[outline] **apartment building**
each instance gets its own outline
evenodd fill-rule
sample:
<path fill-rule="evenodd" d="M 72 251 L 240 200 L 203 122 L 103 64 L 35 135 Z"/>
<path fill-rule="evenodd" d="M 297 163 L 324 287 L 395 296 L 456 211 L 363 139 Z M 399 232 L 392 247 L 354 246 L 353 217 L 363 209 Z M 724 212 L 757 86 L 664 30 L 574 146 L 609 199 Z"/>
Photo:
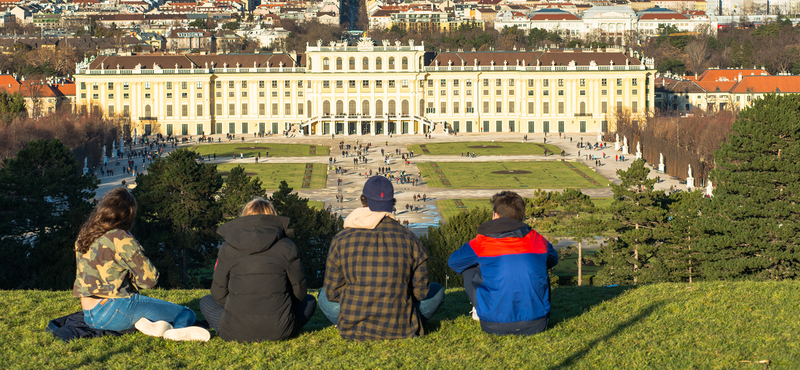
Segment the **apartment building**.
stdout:
<path fill-rule="evenodd" d="M 78 64 L 76 72 L 76 104 L 83 108 L 102 108 L 106 114 L 127 117 L 138 132 L 158 132 L 181 135 L 299 131 L 308 135 L 357 135 L 420 134 L 440 125 L 457 132 L 592 133 L 613 131 L 613 113 L 624 109 L 641 116 L 650 108 L 653 97 L 652 60 L 642 61 L 618 49 L 596 50 L 560 50 L 426 53 L 423 45 L 382 42 L 378 44 L 363 37 L 355 47 L 338 43 L 310 45 L 304 54 L 102 56 Z"/>

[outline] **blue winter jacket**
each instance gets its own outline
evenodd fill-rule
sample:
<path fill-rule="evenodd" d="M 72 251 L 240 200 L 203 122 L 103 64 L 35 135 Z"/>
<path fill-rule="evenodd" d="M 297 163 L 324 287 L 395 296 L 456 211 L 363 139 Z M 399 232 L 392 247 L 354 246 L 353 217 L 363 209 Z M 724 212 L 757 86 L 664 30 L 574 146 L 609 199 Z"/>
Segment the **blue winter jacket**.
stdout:
<path fill-rule="evenodd" d="M 495 323 L 515 323 L 532 321 L 550 316 L 550 292 L 548 270 L 558 263 L 558 254 L 548 241 L 529 226 L 519 221 L 508 218 L 500 218 L 483 223 L 478 229 L 478 235 L 451 255 L 448 263 L 451 268 L 459 273 L 470 267 L 479 266 L 482 277 L 482 283 L 477 289 L 477 312 L 482 322 Z"/>

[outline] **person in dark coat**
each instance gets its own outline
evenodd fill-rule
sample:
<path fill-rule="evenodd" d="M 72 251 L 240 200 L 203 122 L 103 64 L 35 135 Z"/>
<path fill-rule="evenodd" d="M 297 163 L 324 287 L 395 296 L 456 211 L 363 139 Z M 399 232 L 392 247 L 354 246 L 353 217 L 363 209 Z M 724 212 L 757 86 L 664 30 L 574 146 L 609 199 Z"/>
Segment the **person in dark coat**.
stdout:
<path fill-rule="evenodd" d="M 201 311 L 210 325 L 222 339 L 230 341 L 252 342 L 282 340 L 296 335 L 312 316 L 316 308 L 316 299 L 307 293 L 306 281 L 296 245 L 288 237 L 292 233 L 288 228 L 289 219 L 277 215 L 272 204 L 262 198 L 257 198 L 245 205 L 241 216 L 219 227 L 217 233 L 226 240 L 219 251 L 210 294 L 202 298 L 200 304 Z"/>

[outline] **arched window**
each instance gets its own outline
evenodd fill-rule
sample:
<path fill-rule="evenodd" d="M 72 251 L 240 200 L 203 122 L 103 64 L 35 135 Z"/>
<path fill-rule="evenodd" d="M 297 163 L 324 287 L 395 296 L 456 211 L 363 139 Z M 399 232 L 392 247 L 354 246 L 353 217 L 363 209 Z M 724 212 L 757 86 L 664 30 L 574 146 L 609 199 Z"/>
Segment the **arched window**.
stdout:
<path fill-rule="evenodd" d="M 343 63 L 342 58 L 337 58 L 336 61 L 336 70 L 342 70 Z"/>
<path fill-rule="evenodd" d="M 354 115 L 357 113 L 356 110 L 356 101 L 354 100 L 350 100 L 348 106 L 348 114 L 350 115 Z"/>
<path fill-rule="evenodd" d="M 397 114 L 396 113 L 396 104 L 394 100 L 389 100 L 388 105 L 388 114 L 393 115 Z"/>
<path fill-rule="evenodd" d="M 144 116 L 147 117 L 151 117 L 151 106 L 148 104 L 149 105 L 145 105 L 145 112 Z"/>
<path fill-rule="evenodd" d="M 326 100 L 324 101 L 323 102 L 323 115 L 328 115 L 331 113 L 330 110 L 331 108 L 330 101 Z"/>
<path fill-rule="evenodd" d="M 390 70 L 394 70 L 395 68 L 395 59 L 394 57 L 390 57 L 389 60 L 388 69 Z"/>
<path fill-rule="evenodd" d="M 323 59 L 323 70 L 327 71 L 328 69 L 329 71 L 330 65 L 329 67 L 330 61 L 327 57 Z"/>
<path fill-rule="evenodd" d="M 312 69 L 312 60 L 310 57 L 307 62 L 307 69 L 310 70 Z"/>
<path fill-rule="evenodd" d="M 354 57 L 350 57 L 348 62 L 349 66 L 349 70 L 352 71 L 356 69 L 355 63 L 355 59 Z"/>
<path fill-rule="evenodd" d="M 369 59 L 366 57 L 365 56 L 362 60 L 362 70 L 366 71 L 369 70 Z"/>
<path fill-rule="evenodd" d="M 370 108 L 369 101 L 365 99 L 365 100 L 362 101 L 362 110 L 361 114 L 364 115 L 370 115 Z"/>
<path fill-rule="evenodd" d="M 336 103 L 336 115 L 340 115 L 344 114 L 343 102 L 342 100 L 338 100 Z"/>
<path fill-rule="evenodd" d="M 307 116 L 309 119 L 312 115 L 312 104 L 310 100 L 308 100 L 307 103 L 307 108 L 306 106 L 307 112 Z"/>
<path fill-rule="evenodd" d="M 403 57 L 402 59 L 401 66 L 402 70 L 408 70 L 408 59 L 407 57 Z"/>
<path fill-rule="evenodd" d="M 424 110 L 426 108 L 424 107 L 425 103 L 424 99 L 420 99 L 419 106 L 419 114 L 420 116 L 424 116 L 425 112 Z"/>
<path fill-rule="evenodd" d="M 382 58 L 378 57 L 376 60 L 376 67 L 375 67 L 378 71 L 382 70 Z"/>
<path fill-rule="evenodd" d="M 579 108 L 579 112 L 581 116 L 584 116 L 586 112 L 586 103 L 584 102 L 580 102 Z"/>
<path fill-rule="evenodd" d="M 424 64 L 424 58 L 421 56 L 419 57 L 418 68 L 421 72 L 422 71 L 424 67 L 423 62 Z"/>
<path fill-rule="evenodd" d="M 408 100 L 403 100 L 401 104 L 402 114 L 403 115 L 409 115 L 409 104 Z"/>
<path fill-rule="evenodd" d="M 374 113 L 378 116 L 382 116 L 383 114 L 383 104 L 382 100 L 377 100 L 376 103 L 376 113 Z"/>

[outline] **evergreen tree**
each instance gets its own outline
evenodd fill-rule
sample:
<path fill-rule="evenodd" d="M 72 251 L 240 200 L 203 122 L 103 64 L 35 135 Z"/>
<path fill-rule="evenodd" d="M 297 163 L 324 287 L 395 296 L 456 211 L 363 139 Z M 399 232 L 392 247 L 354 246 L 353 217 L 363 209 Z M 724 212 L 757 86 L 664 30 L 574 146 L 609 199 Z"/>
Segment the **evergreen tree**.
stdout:
<path fill-rule="evenodd" d="M 666 208 L 666 197 L 663 191 L 654 191 L 655 178 L 648 179 L 649 169 L 644 166 L 644 161 L 640 159 L 633 162 L 628 170 L 617 170 L 621 183 L 612 187 L 615 200 L 610 210 L 614 216 L 609 225 L 615 228 L 619 236 L 611 241 L 598 253 L 598 257 L 608 265 L 598 275 L 598 281 L 624 284 L 656 281 L 650 269 L 655 261 L 658 244 L 666 238 L 666 231 L 660 227 L 667 219 Z"/>
<path fill-rule="evenodd" d="M 456 287 L 464 286 L 461 275 L 454 272 L 448 265 L 449 256 L 458 249 L 477 235 L 478 226 L 490 220 L 493 213 L 491 208 L 475 208 L 455 215 L 437 227 L 428 227 L 428 233 L 420 238 L 428 254 L 429 281 L 439 283 L 443 286 Z"/>
<path fill-rule="evenodd" d="M 800 128 L 800 95 L 769 95 L 756 101 L 751 108 L 745 109 L 733 125 L 729 139 L 714 154 L 717 166 L 709 175 L 716 186 L 713 197 L 702 210 L 703 216 L 694 223 L 698 232 L 705 237 L 692 244 L 703 257 L 701 267 L 703 276 L 709 279 L 743 279 L 775 280 L 797 278 L 800 265 L 800 249 L 796 238 L 800 227 Z"/>
<path fill-rule="evenodd" d="M 583 255 L 583 240 L 601 235 L 608 229 L 608 224 L 600 215 L 600 210 L 596 208 L 588 195 L 584 194 L 578 189 L 565 189 L 561 195 L 561 202 L 563 209 L 567 212 L 568 216 L 567 222 L 565 226 L 574 240 L 577 242 L 578 262 L 577 260 L 578 273 L 577 282 L 578 286 L 583 285 L 582 277 Z"/>
<path fill-rule="evenodd" d="M 666 237 L 658 246 L 657 255 L 650 270 L 654 281 L 667 282 L 693 282 L 699 276 L 698 254 L 693 246 L 700 236 L 692 225 L 700 216 L 700 209 L 702 205 L 704 192 L 699 191 L 691 192 L 678 192 L 670 195 L 667 202 L 668 206 L 667 223 L 655 227 L 660 229 L 658 233 Z"/>
<path fill-rule="evenodd" d="M 322 287 L 328 251 L 333 237 L 343 229 L 343 218 L 335 217 L 328 211 L 309 207 L 307 198 L 302 198 L 290 188 L 285 181 L 281 181 L 278 191 L 274 192 L 270 198 L 279 216 L 290 217 L 289 227 L 294 230 L 290 238 L 297 245 L 308 287 L 317 288 Z"/>
<path fill-rule="evenodd" d="M 178 149 L 164 158 L 158 158 L 149 165 L 147 174 L 138 175 L 136 179 L 137 185 L 133 192 L 138 202 L 137 227 L 134 234 L 144 246 L 146 254 L 153 260 L 161 275 L 161 283 L 170 286 L 181 286 L 185 287 L 201 285 L 196 276 L 189 275 L 191 270 L 198 269 L 210 269 L 218 250 L 219 240 L 216 234 L 216 228 L 221 220 L 221 213 L 215 199 L 223 181 L 215 165 L 197 163 L 197 154 L 186 149 Z"/>
<path fill-rule="evenodd" d="M 72 286 L 75 274 L 75 259 L 74 244 L 81 226 L 92 210 L 91 200 L 94 196 L 99 182 L 94 175 L 83 175 L 81 167 L 67 148 L 57 139 L 32 141 L 13 158 L 4 159 L 0 175 L 0 270 L 0 288 L 5 289 L 21 288 L 68 289 Z"/>
<path fill-rule="evenodd" d="M 226 181 L 219 199 L 222 215 L 227 219 L 231 219 L 238 216 L 245 204 L 257 196 L 264 196 L 265 192 L 261 185 L 260 178 L 248 176 L 244 171 L 243 166 L 235 166 L 231 171 Z"/>

